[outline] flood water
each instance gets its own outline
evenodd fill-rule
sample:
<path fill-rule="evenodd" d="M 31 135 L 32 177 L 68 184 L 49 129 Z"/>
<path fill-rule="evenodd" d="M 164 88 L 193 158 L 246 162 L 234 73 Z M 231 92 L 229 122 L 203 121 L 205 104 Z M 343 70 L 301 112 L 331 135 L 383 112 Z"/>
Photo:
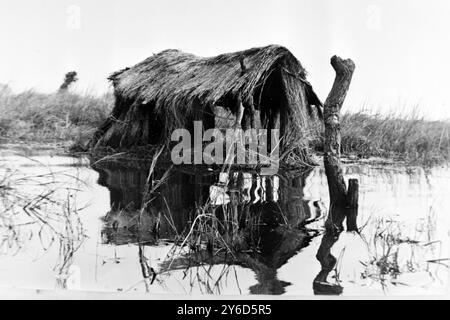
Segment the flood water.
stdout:
<path fill-rule="evenodd" d="M 125 163 L 98 163 L 92 168 L 88 159 L 44 154 L 25 155 L 3 150 L 0 159 L 0 192 L 2 196 L 0 224 L 0 288 L 63 290 L 169 295 L 202 294 L 238 295 L 260 294 L 294 296 L 314 296 L 313 281 L 322 269 L 316 257 L 323 235 L 328 203 L 327 181 L 322 167 L 306 172 L 286 172 L 273 176 L 262 176 L 249 172 L 194 172 L 156 167 L 153 176 L 151 197 L 144 199 L 143 195 L 148 175 L 148 166 Z M 450 170 L 446 166 L 427 169 L 412 167 L 346 164 L 344 169 L 345 177 L 359 179 L 360 189 L 358 223 L 360 234 L 342 232 L 337 240 L 330 244 L 330 252 L 337 260 L 336 267 L 327 275 L 330 286 L 343 288 L 342 295 L 407 295 L 446 294 L 449 280 Z"/>

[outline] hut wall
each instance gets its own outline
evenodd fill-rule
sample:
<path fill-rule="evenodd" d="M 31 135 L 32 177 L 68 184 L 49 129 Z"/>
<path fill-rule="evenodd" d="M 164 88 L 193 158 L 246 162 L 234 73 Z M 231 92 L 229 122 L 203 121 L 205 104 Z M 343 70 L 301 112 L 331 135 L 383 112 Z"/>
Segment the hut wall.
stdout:
<path fill-rule="evenodd" d="M 283 113 L 285 118 L 283 125 L 284 131 L 280 134 L 284 137 L 283 142 L 283 146 L 296 146 L 307 147 L 308 139 L 309 120 L 310 120 L 306 110 L 309 108 L 306 96 L 305 87 L 300 79 L 289 73 L 282 68 L 281 71 L 281 80 L 283 88 L 284 97 L 286 106 Z"/>

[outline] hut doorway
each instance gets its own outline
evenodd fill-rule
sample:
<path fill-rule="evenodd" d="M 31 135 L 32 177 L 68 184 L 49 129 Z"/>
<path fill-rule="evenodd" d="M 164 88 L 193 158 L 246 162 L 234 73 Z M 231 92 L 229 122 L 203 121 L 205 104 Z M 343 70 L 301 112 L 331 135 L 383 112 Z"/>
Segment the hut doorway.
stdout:
<path fill-rule="evenodd" d="M 262 86 L 261 91 L 257 92 L 259 102 L 258 103 L 258 107 L 260 114 L 261 127 L 268 130 L 268 141 L 271 141 L 270 137 L 271 129 L 280 129 L 280 137 L 284 136 L 287 123 L 287 118 L 288 102 L 285 95 L 285 90 L 281 72 L 279 68 L 276 68 L 268 77 Z"/>

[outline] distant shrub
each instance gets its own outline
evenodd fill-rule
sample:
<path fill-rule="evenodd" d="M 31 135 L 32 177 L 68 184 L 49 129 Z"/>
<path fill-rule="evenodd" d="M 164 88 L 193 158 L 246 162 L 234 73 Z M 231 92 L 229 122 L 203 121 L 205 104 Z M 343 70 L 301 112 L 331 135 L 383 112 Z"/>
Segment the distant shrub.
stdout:
<path fill-rule="evenodd" d="M 72 84 L 78 80 L 77 76 L 77 72 L 73 71 L 72 71 L 65 74 L 65 77 L 59 89 L 60 91 L 64 91 L 68 89 L 71 84 Z"/>

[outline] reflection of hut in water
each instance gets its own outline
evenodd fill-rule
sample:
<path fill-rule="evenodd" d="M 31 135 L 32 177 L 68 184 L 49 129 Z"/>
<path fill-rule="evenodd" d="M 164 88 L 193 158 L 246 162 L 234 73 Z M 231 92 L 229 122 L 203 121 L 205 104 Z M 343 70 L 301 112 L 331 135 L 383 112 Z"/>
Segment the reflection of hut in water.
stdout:
<path fill-rule="evenodd" d="M 203 120 L 203 129 L 216 127 L 221 128 L 234 124 L 247 128 L 256 128 L 279 129 L 282 140 L 281 151 L 295 149 L 308 160 L 309 124 L 317 115 L 321 115 L 321 103 L 306 79 L 306 71 L 290 51 L 281 46 L 271 45 L 207 58 L 203 58 L 176 50 L 166 50 L 152 56 L 133 66 L 114 73 L 109 78 L 114 85 L 115 105 L 111 115 L 103 125 L 98 129 L 91 142 L 91 147 L 97 149 L 105 147 L 126 150 L 141 146 L 169 144 L 172 132 L 176 129 L 184 128 L 192 130 L 193 120 Z"/>
<path fill-rule="evenodd" d="M 243 246 L 248 252 L 235 255 L 235 260 L 229 255 L 216 254 L 213 258 L 204 247 L 196 251 L 195 255 L 179 256 L 170 266 L 170 270 L 185 268 L 189 265 L 209 263 L 214 264 L 238 264 L 252 269 L 256 274 L 258 284 L 249 289 L 252 293 L 281 294 L 288 283 L 277 280 L 277 270 L 302 248 L 308 245 L 312 235 L 301 227 L 309 220 L 319 218 L 314 205 L 303 197 L 305 174 L 293 177 L 281 176 L 261 176 L 251 173 L 236 172 L 222 175 L 218 172 L 204 172 L 192 173 L 172 170 L 168 180 L 159 187 L 150 204 L 142 211 L 142 196 L 147 178 L 147 170 L 96 166 L 96 170 L 100 173 L 99 182 L 110 190 L 111 202 L 111 209 L 104 218 L 103 241 L 116 245 L 135 243 L 150 245 L 157 243 L 159 238 L 174 240 L 177 236 L 186 232 L 196 214 L 196 210 L 208 201 L 221 226 L 226 226 L 229 221 L 230 228 L 219 228 L 223 235 L 238 234 L 242 236 Z M 162 177 L 165 170 L 158 167 L 154 174 L 155 182 Z M 168 268 L 163 262 L 161 269 Z"/>
<path fill-rule="evenodd" d="M 141 243 L 154 244 L 160 238 L 172 239 L 176 234 L 184 229 L 190 219 L 192 207 L 192 200 L 195 195 L 194 181 L 187 175 L 171 175 L 170 184 L 162 184 L 158 191 L 159 196 L 152 199 L 150 204 L 142 212 L 143 198 L 148 172 L 142 169 L 105 167 L 101 168 L 95 168 L 99 173 L 99 183 L 109 189 L 111 210 L 104 217 L 104 228 L 102 232 L 105 242 L 118 245 L 129 243 Z"/>

